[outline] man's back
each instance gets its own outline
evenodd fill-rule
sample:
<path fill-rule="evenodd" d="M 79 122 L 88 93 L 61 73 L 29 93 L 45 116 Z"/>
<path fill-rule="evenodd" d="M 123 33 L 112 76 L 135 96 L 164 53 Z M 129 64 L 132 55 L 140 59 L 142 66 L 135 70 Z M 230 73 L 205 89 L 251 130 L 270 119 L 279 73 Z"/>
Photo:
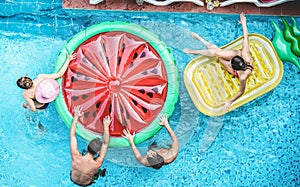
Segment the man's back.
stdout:
<path fill-rule="evenodd" d="M 72 159 L 72 163 L 71 180 L 75 183 L 81 185 L 88 185 L 93 182 L 94 175 L 99 173 L 98 171 L 101 166 L 104 160 L 108 146 L 109 142 L 109 125 L 111 124 L 111 120 L 110 116 L 106 116 L 103 120 L 104 131 L 103 136 L 103 142 L 101 142 L 100 138 L 96 138 L 91 141 L 90 142 L 87 148 L 87 152 L 84 157 L 78 150 L 76 135 L 76 128 L 79 117 L 83 115 L 83 106 L 74 106 L 74 117 L 71 125 L 70 132 L 70 151 Z M 98 153 L 98 156 L 95 160 L 94 158 Z"/>
<path fill-rule="evenodd" d="M 71 177 L 72 181 L 78 184 L 84 185 L 88 185 L 89 184 L 93 181 L 93 177 L 98 170 L 100 166 L 93 158 L 93 156 L 89 154 L 88 154 L 84 156 L 79 155 L 75 156 L 73 160 L 72 161 L 72 172 Z"/>

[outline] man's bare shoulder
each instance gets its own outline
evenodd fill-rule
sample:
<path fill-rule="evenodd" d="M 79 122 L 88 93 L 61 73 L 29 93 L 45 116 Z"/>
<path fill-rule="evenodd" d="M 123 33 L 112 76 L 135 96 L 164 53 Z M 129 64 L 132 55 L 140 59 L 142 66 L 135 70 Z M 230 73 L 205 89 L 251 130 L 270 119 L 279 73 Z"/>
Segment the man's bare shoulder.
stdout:
<path fill-rule="evenodd" d="M 177 152 L 176 150 L 171 148 L 172 149 L 161 148 L 156 151 L 156 152 L 164 158 L 165 165 L 166 164 L 168 164 L 174 161 L 176 158 L 178 154 L 178 150 Z"/>

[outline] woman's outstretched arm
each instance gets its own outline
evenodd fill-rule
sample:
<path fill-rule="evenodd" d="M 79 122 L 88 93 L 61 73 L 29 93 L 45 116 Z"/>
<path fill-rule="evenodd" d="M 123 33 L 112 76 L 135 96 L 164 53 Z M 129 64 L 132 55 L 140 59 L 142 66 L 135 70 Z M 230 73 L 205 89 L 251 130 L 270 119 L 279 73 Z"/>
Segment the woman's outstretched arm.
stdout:
<path fill-rule="evenodd" d="M 242 51 L 242 56 L 244 60 L 251 63 L 252 62 L 250 55 L 250 48 L 249 44 L 248 29 L 246 23 L 246 18 L 243 12 L 242 14 L 241 12 L 240 16 L 240 20 L 239 22 L 241 23 L 243 32 L 243 36 Z"/>
<path fill-rule="evenodd" d="M 69 55 L 66 61 L 59 71 L 57 73 L 49 74 L 41 74 L 37 76 L 40 78 L 45 79 L 49 78 L 50 79 L 57 79 L 63 76 L 66 71 L 68 67 L 70 62 L 75 59 L 76 59 L 76 53 L 73 53 Z"/>

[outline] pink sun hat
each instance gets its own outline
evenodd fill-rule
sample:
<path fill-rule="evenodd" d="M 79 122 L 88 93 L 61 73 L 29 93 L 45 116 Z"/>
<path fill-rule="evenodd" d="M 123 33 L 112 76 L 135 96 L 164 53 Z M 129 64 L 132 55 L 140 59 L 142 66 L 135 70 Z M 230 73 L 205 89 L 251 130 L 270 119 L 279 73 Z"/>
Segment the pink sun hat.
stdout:
<path fill-rule="evenodd" d="M 55 100 L 59 93 L 60 88 L 58 83 L 56 80 L 52 79 L 46 79 L 42 81 L 38 84 L 38 85 L 35 92 L 35 96 L 36 100 L 40 103 L 48 103 L 54 100 Z"/>

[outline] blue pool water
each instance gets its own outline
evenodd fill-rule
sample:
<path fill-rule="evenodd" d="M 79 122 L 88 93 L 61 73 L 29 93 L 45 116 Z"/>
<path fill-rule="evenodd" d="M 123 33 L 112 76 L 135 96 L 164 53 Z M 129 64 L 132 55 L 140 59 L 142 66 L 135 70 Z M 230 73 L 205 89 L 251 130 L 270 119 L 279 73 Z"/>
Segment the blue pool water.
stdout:
<path fill-rule="evenodd" d="M 180 153 L 175 161 L 159 170 L 143 167 L 136 162 L 130 148 L 109 148 L 107 158 L 103 165 L 107 170 L 107 176 L 98 180 L 93 186 L 276 186 L 300 186 L 300 168 L 300 87 L 299 83 L 300 73 L 296 67 L 289 63 L 284 63 L 284 74 L 280 84 L 272 91 L 253 101 L 221 117 L 209 117 L 202 114 L 195 108 L 183 84 L 183 72 L 186 65 L 194 56 L 187 55 L 182 52 L 182 48 L 205 48 L 190 36 L 192 31 L 198 33 L 208 40 L 220 46 L 224 45 L 242 35 L 240 26 L 237 21 L 240 17 L 236 15 L 202 14 L 198 13 L 163 13 L 112 11 L 62 10 L 60 0 L 5 0 L 0 2 L 0 46 L 1 67 L 0 72 L 2 90 L 0 94 L 0 146 L 0 186 L 75 186 L 69 179 L 69 172 L 71 165 L 71 159 L 69 153 L 69 130 L 63 122 L 52 103 L 47 110 L 33 113 L 20 107 L 23 100 L 21 96 L 22 90 L 17 87 L 15 82 L 18 77 L 25 75 L 33 77 L 40 73 L 52 73 L 57 55 L 66 42 L 74 35 L 87 27 L 100 22 L 113 20 L 133 22 L 142 25 L 159 36 L 170 48 L 177 62 L 180 78 L 180 98 L 173 115 L 170 119 L 170 123 L 180 141 Z M 276 16 L 265 16 L 247 15 L 249 32 L 261 34 L 272 40 L 274 31 L 271 22 L 274 21 L 281 24 L 280 18 Z M 147 145 L 154 140 L 162 144 L 167 144 L 170 140 L 164 128 L 151 139 L 138 146 L 144 152 Z M 87 144 L 84 140 L 78 138 L 80 150 L 85 148 Z M 214 133 L 207 137 L 207 129 L 211 129 Z"/>

